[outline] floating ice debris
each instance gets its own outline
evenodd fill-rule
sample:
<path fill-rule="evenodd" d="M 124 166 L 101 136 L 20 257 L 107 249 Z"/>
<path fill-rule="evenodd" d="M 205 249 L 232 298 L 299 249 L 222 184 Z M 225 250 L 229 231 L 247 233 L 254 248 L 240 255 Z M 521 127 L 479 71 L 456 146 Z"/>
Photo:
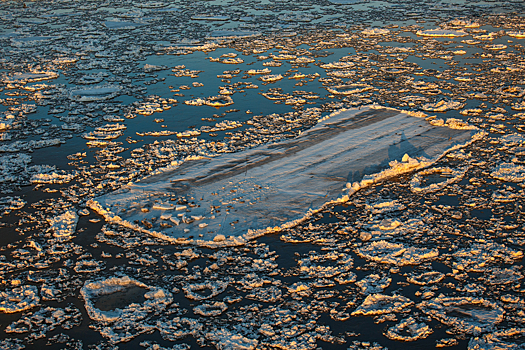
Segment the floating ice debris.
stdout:
<path fill-rule="evenodd" d="M 352 316 L 360 315 L 367 316 L 387 314 L 396 312 L 400 312 L 407 308 L 411 307 L 415 303 L 406 297 L 400 295 L 390 296 L 382 294 L 372 294 L 368 295 L 361 305 L 353 312 L 352 311 Z"/>
<path fill-rule="evenodd" d="M 417 320 L 412 317 L 410 317 L 400 321 L 399 323 L 392 327 L 388 328 L 384 334 L 386 337 L 392 340 L 407 341 L 415 341 L 421 339 L 427 338 L 433 331 L 428 325 L 422 322 L 418 324 Z"/>
<path fill-rule="evenodd" d="M 227 30 L 217 30 L 213 31 L 209 34 L 209 38 L 220 39 L 243 38 L 256 37 L 261 35 L 261 33 L 257 31 L 245 30 L 225 29 Z"/>
<path fill-rule="evenodd" d="M 54 330 L 60 325 L 62 329 L 67 330 L 79 325 L 81 323 L 82 319 L 80 311 L 71 305 L 64 309 L 51 307 L 44 307 L 32 314 L 25 315 L 20 319 L 7 326 L 5 330 L 6 333 L 19 333 L 17 334 L 29 333 L 26 339 L 30 341 L 45 337 L 47 332 L 50 332 Z"/>
<path fill-rule="evenodd" d="M 202 14 L 198 14 L 200 15 L 195 15 L 191 17 L 192 20 L 196 20 L 215 21 L 227 21 L 231 18 L 230 17 L 222 15 Z"/>
<path fill-rule="evenodd" d="M 407 277 L 407 281 L 414 284 L 423 286 L 426 285 L 430 285 L 442 281 L 445 277 L 446 276 L 442 273 L 437 271 L 427 271 L 429 272 L 420 273 L 420 274 L 415 272 L 411 275 Z"/>
<path fill-rule="evenodd" d="M 36 183 L 55 184 L 59 183 L 60 184 L 67 183 L 76 177 L 76 173 L 69 174 L 64 171 L 55 171 L 51 168 L 52 169 L 45 169 L 49 171 L 43 173 L 33 174 L 30 179 L 31 183 Z"/>
<path fill-rule="evenodd" d="M 472 350 L 507 349 L 515 349 L 517 350 L 524 346 L 522 341 L 525 336 L 525 328 L 514 328 L 510 328 L 502 330 L 498 330 L 491 333 L 485 334 L 483 336 L 471 338 L 468 344 L 468 350 Z"/>
<path fill-rule="evenodd" d="M 184 103 L 188 105 L 197 106 L 206 105 L 214 107 L 223 107 L 231 105 L 235 102 L 233 100 L 230 96 L 226 95 L 217 95 L 219 96 L 214 96 L 206 98 L 198 98 L 191 100 L 184 101 Z"/>
<path fill-rule="evenodd" d="M 182 288 L 187 298 L 193 300 L 204 300 L 212 298 L 220 294 L 225 291 L 229 284 L 227 281 L 210 281 L 205 283 L 189 284 Z M 203 295 L 198 293 L 204 291 L 208 291 L 210 292 Z"/>
<path fill-rule="evenodd" d="M 373 87 L 367 84 L 361 83 L 357 84 L 354 84 L 340 85 L 332 87 L 333 88 L 327 87 L 326 89 L 331 93 L 337 95 L 347 95 L 358 94 L 373 89 Z"/>
<path fill-rule="evenodd" d="M 163 310 L 172 302 L 172 295 L 162 288 L 149 286 L 127 276 L 121 277 L 113 277 L 103 280 L 85 283 L 80 292 L 85 302 L 85 306 L 89 316 L 91 319 L 104 324 L 113 323 L 121 321 L 132 322 L 136 322 L 145 318 L 149 313 L 156 312 Z M 117 298 L 121 295 L 126 297 L 126 291 L 132 288 L 138 288 L 143 289 L 142 295 L 145 300 L 140 304 L 131 299 L 128 305 L 122 308 L 117 308 L 105 311 L 96 307 L 97 302 L 102 298 L 108 297 Z"/>
<path fill-rule="evenodd" d="M 221 314 L 228 309 L 224 302 L 214 302 L 212 303 L 199 305 L 193 308 L 194 313 L 203 316 L 209 317 L 213 316 L 217 316 Z"/>
<path fill-rule="evenodd" d="M 90 206 L 111 222 L 147 232 L 170 241 L 205 244 L 214 246 L 242 244 L 245 240 L 279 229 L 280 224 L 293 225 L 293 220 L 302 218 L 310 208 L 315 209 L 340 196 L 350 174 L 361 173 L 367 168 L 391 167 L 376 175 L 364 178 L 352 191 L 401 173 L 429 166 L 431 161 L 419 161 L 413 158 L 410 162 L 387 161 L 391 156 L 400 159 L 408 150 L 415 151 L 414 158 L 423 152 L 430 157 L 442 156 L 444 150 L 456 143 L 471 142 L 470 131 L 433 127 L 424 120 L 394 110 L 365 108 L 361 110 L 344 110 L 329 116 L 315 127 L 303 133 L 297 138 L 233 154 L 224 154 L 213 159 L 197 158 L 165 170 L 159 176 L 163 182 L 158 182 L 154 176 L 114 193 L 90 201 Z M 133 224 L 158 214 L 141 210 L 151 201 L 165 202 L 166 194 L 175 192 L 177 196 L 188 195 L 198 199 L 191 211 L 192 215 L 207 216 L 208 207 L 223 206 L 224 210 L 214 214 L 215 218 L 206 222 L 208 226 L 199 239 L 189 237 L 191 231 L 199 223 L 188 223 L 169 228 L 158 227 L 158 222 L 148 228 Z M 396 258 L 392 257 L 392 263 L 414 264 L 434 255 L 433 251 L 403 246 L 395 251 L 402 249 L 407 252 Z M 226 236 L 224 240 L 213 240 L 218 235 Z M 117 206 L 126 210 L 122 212 L 116 211 Z M 375 135 L 371 140 L 369 135 Z"/>
<path fill-rule="evenodd" d="M 390 30 L 385 28 L 368 28 L 362 31 L 361 30 L 361 34 L 368 35 L 372 35 L 370 36 L 377 35 L 382 35 L 389 34 L 390 32 Z"/>
<path fill-rule="evenodd" d="M 440 167 L 426 169 L 415 174 L 410 182 L 410 187 L 413 192 L 418 193 L 430 193 L 438 191 L 451 184 L 456 183 L 462 180 L 469 168 L 468 167 L 457 169 L 455 169 Z M 433 176 L 436 179 L 432 179 Z"/>
<path fill-rule="evenodd" d="M 436 103 L 431 103 L 425 104 L 421 107 L 424 111 L 439 112 L 444 112 L 448 110 L 455 109 L 459 109 L 463 108 L 464 104 L 458 101 L 454 101 L 452 100 L 448 101 L 442 100 Z"/>
<path fill-rule="evenodd" d="M 67 239 L 74 235 L 76 228 L 78 220 L 78 216 L 75 211 L 69 210 L 60 215 L 53 218 L 47 219 L 50 226 L 49 230 L 53 232 L 54 237 L 61 238 L 65 238 Z"/>
<path fill-rule="evenodd" d="M 103 25 L 109 29 L 116 30 L 132 30 L 136 28 L 144 25 L 144 24 L 132 22 L 111 20 L 112 21 L 104 21 Z"/>
<path fill-rule="evenodd" d="M 525 31 L 509 31 L 508 30 L 507 35 L 513 37 L 520 39 L 525 38 Z"/>
<path fill-rule="evenodd" d="M 502 163 L 495 168 L 490 175 L 495 178 L 503 181 L 512 182 L 525 182 L 525 166 L 519 164 L 511 163 Z"/>
<path fill-rule="evenodd" d="M 226 350 L 255 350 L 259 342 L 255 339 L 248 338 L 240 334 L 233 333 L 225 329 L 218 330 L 206 334 L 206 338 L 213 341 L 216 345 L 217 349 Z"/>
<path fill-rule="evenodd" d="M 372 274 L 367 276 L 363 279 L 355 283 L 360 289 L 361 287 L 361 292 L 366 295 L 370 294 L 374 294 L 383 292 L 390 284 L 392 280 L 391 278 L 385 276 L 381 277 L 382 276 L 376 274 Z"/>
<path fill-rule="evenodd" d="M 188 335 L 192 335 L 196 337 L 200 336 L 204 328 L 202 324 L 196 320 L 191 318 L 186 318 L 176 317 L 168 321 L 157 320 L 156 327 L 159 331 L 164 340 L 174 341 L 182 339 Z"/>
<path fill-rule="evenodd" d="M 69 95 L 70 99 L 81 102 L 87 102 L 108 100 L 114 98 L 120 93 L 121 87 L 114 85 L 103 85 L 90 88 L 83 88 L 85 89 L 78 88 L 70 90 Z"/>
<path fill-rule="evenodd" d="M 2 80 L 3 83 L 14 83 L 23 84 L 40 81 L 54 79 L 60 75 L 58 73 L 50 71 L 35 71 L 30 73 L 17 73 L 13 75 L 7 77 Z"/>
<path fill-rule="evenodd" d="M 283 76 L 280 74 L 272 74 L 268 75 L 264 75 L 258 78 L 260 80 L 264 82 L 273 82 L 278 81 L 283 79 Z"/>
<path fill-rule="evenodd" d="M 483 272 L 488 266 L 500 263 L 510 264 L 514 261 L 522 259 L 524 255 L 522 251 L 512 249 L 504 245 L 489 241 L 484 243 L 477 243 L 471 244 L 469 248 L 461 249 L 454 253 L 453 256 L 452 267 L 456 270 L 468 272 Z"/>
<path fill-rule="evenodd" d="M 468 35 L 468 33 L 463 31 L 454 30 L 446 29 L 428 29 L 430 30 L 417 31 L 416 34 L 421 36 L 438 37 L 460 37 Z"/>
<path fill-rule="evenodd" d="M 30 285 L 24 285 L 12 288 L 8 288 L 3 291 L 0 291 L 0 312 L 7 313 L 15 313 L 24 311 L 32 308 L 39 305 L 40 299 L 37 287 Z"/>
<path fill-rule="evenodd" d="M 380 241 L 375 241 L 365 244 L 361 247 L 356 249 L 356 253 L 360 256 L 368 260 L 375 261 L 381 263 L 390 264 L 398 266 L 413 265 L 421 264 L 422 262 L 435 259 L 439 255 L 439 251 L 435 247 L 434 249 L 424 248 L 419 248 L 411 246 L 407 246 L 401 243 L 393 243 L 382 240 Z"/>
<path fill-rule="evenodd" d="M 457 332 L 477 335 L 494 329 L 498 323 L 503 322 L 505 312 L 503 308 L 496 303 L 482 298 L 460 297 L 448 297 L 441 295 L 433 299 L 418 304 L 417 307 L 427 314 L 445 324 L 454 328 Z"/>
<path fill-rule="evenodd" d="M 26 201 L 25 201 L 19 197 L 0 197 L 0 216 L 9 214 L 11 211 L 20 209 L 24 207 L 26 203 Z"/>

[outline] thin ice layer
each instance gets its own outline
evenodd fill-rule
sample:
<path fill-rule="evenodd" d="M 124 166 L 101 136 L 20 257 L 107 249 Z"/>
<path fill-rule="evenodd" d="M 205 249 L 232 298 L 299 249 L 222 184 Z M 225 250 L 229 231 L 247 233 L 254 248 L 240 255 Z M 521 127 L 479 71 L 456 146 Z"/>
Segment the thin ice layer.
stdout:
<path fill-rule="evenodd" d="M 339 111 L 298 137 L 275 144 L 266 145 L 237 153 L 226 154 L 213 158 L 190 159 L 175 167 L 109 194 L 96 198 L 89 204 L 109 221 L 142 230 L 172 241 L 210 245 L 240 244 L 247 239 L 258 236 L 271 229 L 301 218 L 311 209 L 318 209 L 324 204 L 340 197 L 347 183 L 361 180 L 364 175 L 380 171 L 388 167 L 391 160 L 402 160 L 404 153 L 414 157 L 436 158 L 452 146 L 465 143 L 471 140 L 473 130 L 458 130 L 431 125 L 424 120 L 396 110 L 380 108 L 366 108 Z M 176 203 L 182 198 L 192 202 L 184 208 Z"/>

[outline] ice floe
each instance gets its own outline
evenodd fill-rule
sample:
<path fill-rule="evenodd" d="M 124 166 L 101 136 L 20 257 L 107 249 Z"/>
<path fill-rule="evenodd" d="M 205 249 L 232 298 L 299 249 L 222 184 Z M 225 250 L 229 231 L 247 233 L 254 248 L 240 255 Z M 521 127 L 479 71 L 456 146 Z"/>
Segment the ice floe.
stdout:
<path fill-rule="evenodd" d="M 155 236 L 173 241 L 193 243 L 201 242 L 212 246 L 238 244 L 250 238 L 259 236 L 274 228 L 300 218 L 311 209 L 317 209 L 327 202 L 338 199 L 350 175 L 363 172 L 367 167 L 384 168 L 392 158 L 401 159 L 406 152 L 433 157 L 441 156 L 443 151 L 454 144 L 469 141 L 471 132 L 433 127 L 422 119 L 392 110 L 364 109 L 342 111 L 328 117 L 314 128 L 302 134 L 298 138 L 278 144 L 260 147 L 237 154 L 225 154 L 218 158 L 188 160 L 180 165 L 167 169 L 157 176 L 163 184 L 151 177 L 146 180 L 90 202 L 91 207 L 112 222 L 150 232 Z M 161 212 L 151 211 L 143 212 L 141 208 L 154 206 L 148 201 L 162 199 L 167 200 L 173 195 L 184 195 L 199 199 L 193 209 L 188 209 L 191 215 L 201 215 L 208 226 L 203 229 L 192 220 L 181 220 L 187 224 L 162 230 L 139 226 L 132 222 L 150 221 L 152 215 L 160 216 Z M 357 189 L 385 178 L 416 169 L 429 163 L 411 158 L 405 162 L 390 162 L 390 168 L 379 174 L 369 178 L 365 176 Z M 407 251 L 405 259 L 419 261 L 418 255 L 427 253 L 411 247 Z M 225 212 L 210 215 L 209 208 L 223 206 Z M 373 130 L 378 136 L 372 141 L 359 135 L 370 134 Z M 322 162 L 335 157 L 339 159 L 338 164 Z M 183 229 L 189 229 L 191 233 L 187 234 Z M 431 140 L 426 135 L 433 135 Z"/>

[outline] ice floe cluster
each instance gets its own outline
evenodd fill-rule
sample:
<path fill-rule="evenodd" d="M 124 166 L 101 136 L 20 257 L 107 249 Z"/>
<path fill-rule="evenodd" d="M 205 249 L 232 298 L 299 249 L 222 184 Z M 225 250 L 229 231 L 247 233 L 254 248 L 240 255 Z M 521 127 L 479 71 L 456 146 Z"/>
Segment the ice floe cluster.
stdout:
<path fill-rule="evenodd" d="M 419 348 L 520 349 L 525 339 L 523 249 L 525 242 L 524 200 L 525 160 L 524 5 L 519 1 L 416 2 L 343 0 L 291 2 L 281 1 L 206 1 L 187 4 L 164 1 L 109 1 L 101 2 L 3 2 L 0 6 L 0 311 L 0 349 L 43 347 L 77 349 L 187 349 L 201 347 L 224 349 L 387 349 Z"/>

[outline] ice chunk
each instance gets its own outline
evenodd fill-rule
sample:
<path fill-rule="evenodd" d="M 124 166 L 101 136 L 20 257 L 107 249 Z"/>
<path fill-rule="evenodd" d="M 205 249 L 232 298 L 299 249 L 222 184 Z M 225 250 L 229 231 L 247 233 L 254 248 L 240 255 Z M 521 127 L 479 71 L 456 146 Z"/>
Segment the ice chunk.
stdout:
<path fill-rule="evenodd" d="M 502 163 L 495 168 L 490 175 L 495 178 L 503 181 L 512 182 L 525 182 L 525 166 L 520 164 L 510 163 Z"/>
<path fill-rule="evenodd" d="M 54 237 L 65 239 L 69 239 L 75 232 L 78 220 L 78 214 L 73 210 L 68 210 L 62 214 L 53 218 L 47 220 L 50 225 L 49 230 L 54 232 Z"/>
<path fill-rule="evenodd" d="M 315 127 L 302 133 L 299 137 L 237 153 L 223 154 L 214 158 L 199 157 L 187 160 L 139 182 L 91 201 L 89 205 L 111 222 L 147 232 L 167 240 L 216 246 L 241 244 L 248 239 L 279 229 L 281 225 L 294 225 L 294 220 L 303 218 L 311 209 L 316 210 L 329 201 L 340 198 L 342 190 L 351 179 L 360 180 L 366 171 L 387 169 L 377 175 L 365 177 L 356 188 L 349 189 L 348 195 L 360 188 L 405 172 L 428 166 L 433 162 L 429 159 L 419 160 L 415 157 L 425 156 L 431 159 L 440 156 L 451 146 L 459 147 L 466 142 L 471 142 L 473 132 L 432 126 L 422 119 L 397 111 L 378 107 L 340 111 L 327 117 Z M 147 219 L 151 214 L 142 212 L 141 208 L 153 206 L 156 202 L 165 202 L 167 193 L 196 198 L 191 215 L 208 217 L 210 207 L 218 209 L 200 238 L 190 238 L 184 230 L 198 226 L 198 222 L 183 224 L 169 228 L 161 228 L 158 223 L 148 229 L 132 222 Z M 394 261 L 408 264 L 410 260 L 419 261 L 432 252 L 406 247 L 408 253 Z M 396 162 L 406 153 L 413 155 L 409 162 Z M 220 234 L 227 238 L 219 242 L 214 242 L 214 237 Z M 126 210 L 119 212 L 114 210 L 118 207 Z"/>
<path fill-rule="evenodd" d="M 194 313 L 203 316 L 217 316 L 223 313 L 227 308 L 226 304 L 223 302 L 212 302 L 214 303 L 206 304 L 202 304 L 197 306 L 193 308 Z"/>
<path fill-rule="evenodd" d="M 433 333 L 432 329 L 428 325 L 424 323 L 418 323 L 417 320 L 412 317 L 404 319 L 394 326 L 387 329 L 384 335 L 388 338 L 392 340 L 407 341 L 414 341 L 428 337 L 429 335 Z"/>
<path fill-rule="evenodd" d="M 427 30 L 417 31 L 416 34 L 421 36 L 440 37 L 460 37 L 468 35 L 468 33 L 464 31 L 447 29 L 431 29 Z"/>
<path fill-rule="evenodd" d="M 10 289 L 9 288 L 5 290 L 0 292 L 0 312 L 7 313 L 12 313 L 21 312 L 32 308 L 38 305 L 40 301 L 40 298 L 38 294 L 38 290 L 36 286 L 28 285 L 24 285 Z"/>
<path fill-rule="evenodd" d="M 407 246 L 401 243 L 393 243 L 382 240 L 380 241 L 375 241 L 355 249 L 358 255 L 368 260 L 400 266 L 420 264 L 425 261 L 434 259 L 439 255 L 439 251 L 435 248 L 419 248 L 411 246 Z"/>
<path fill-rule="evenodd" d="M 482 298 L 460 297 L 448 297 L 441 295 L 433 299 L 420 303 L 417 307 L 427 314 L 445 324 L 455 328 L 458 332 L 477 335 L 484 332 L 492 330 L 496 325 L 504 320 L 505 311 L 496 303 Z"/>
<path fill-rule="evenodd" d="M 40 81 L 54 79 L 60 75 L 58 73 L 50 71 L 35 71 L 28 73 L 16 73 L 2 80 L 3 83 L 16 83 L 23 84 Z"/>
<path fill-rule="evenodd" d="M 100 101 L 107 100 L 111 99 L 115 97 L 120 93 L 121 87 L 116 85 L 103 85 L 90 88 L 78 89 L 72 89 L 69 94 L 69 98 L 75 101 L 85 102 Z"/>
<path fill-rule="evenodd" d="M 223 350 L 252 350 L 256 349 L 259 340 L 255 339 L 248 338 L 240 334 L 233 333 L 225 329 L 220 329 L 206 334 L 206 338 L 213 341 L 217 343 L 217 348 Z"/>
<path fill-rule="evenodd" d="M 372 294 L 368 295 L 361 305 L 352 313 L 353 316 L 358 315 L 368 316 L 373 315 L 379 315 L 392 313 L 401 311 L 413 305 L 415 303 L 406 297 L 400 295 L 390 296 L 382 294 Z"/>
<path fill-rule="evenodd" d="M 164 310 L 168 304 L 172 303 L 172 294 L 159 287 L 149 286 L 127 276 L 121 277 L 113 277 L 103 280 L 92 282 L 86 281 L 80 292 L 84 299 L 87 312 L 91 319 L 106 324 L 124 320 L 134 322 L 144 319 L 149 312 Z M 126 295 L 126 290 L 133 287 L 138 287 L 144 289 L 143 296 L 145 301 L 139 304 L 131 300 L 128 306 L 105 311 L 94 306 L 99 298 L 110 295 L 117 297 L 120 295 Z"/>

